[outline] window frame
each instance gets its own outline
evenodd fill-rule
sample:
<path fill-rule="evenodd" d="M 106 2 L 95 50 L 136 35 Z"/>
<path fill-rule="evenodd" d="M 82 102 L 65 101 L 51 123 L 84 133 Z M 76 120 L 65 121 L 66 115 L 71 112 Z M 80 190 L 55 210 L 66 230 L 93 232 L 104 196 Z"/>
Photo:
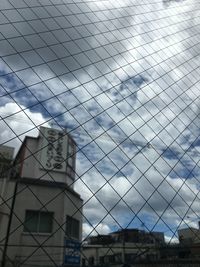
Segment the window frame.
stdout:
<path fill-rule="evenodd" d="M 53 226 L 54 212 L 47 211 L 33 210 L 28 209 L 28 210 L 25 211 L 24 227 L 23 230 L 24 233 L 44 234 L 48 234 L 52 233 L 53 229 Z M 41 217 L 45 214 L 46 214 L 50 215 L 51 221 L 50 219 L 49 225 L 50 230 L 44 231 L 42 231 L 40 230 L 41 226 Z M 29 228 L 26 225 L 29 220 L 29 222 L 35 217 L 33 216 L 37 216 L 36 227 L 36 231 L 33 230 Z M 32 216 L 29 216 L 28 218 L 28 213 L 32 213 Z"/>
<path fill-rule="evenodd" d="M 68 215 L 66 215 L 66 222 L 65 233 L 68 239 L 69 238 L 70 238 L 78 240 L 80 239 L 80 220 L 77 219 L 72 216 Z"/>

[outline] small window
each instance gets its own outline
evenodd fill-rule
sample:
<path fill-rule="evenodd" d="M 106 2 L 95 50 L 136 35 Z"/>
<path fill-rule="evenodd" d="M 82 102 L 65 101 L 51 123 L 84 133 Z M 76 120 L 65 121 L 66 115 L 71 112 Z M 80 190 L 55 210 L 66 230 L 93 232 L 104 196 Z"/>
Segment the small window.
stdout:
<path fill-rule="evenodd" d="M 24 228 L 24 232 L 43 233 L 50 233 L 52 232 L 53 218 L 53 212 L 47 212 L 39 211 L 27 210 L 25 216 Z"/>
<path fill-rule="evenodd" d="M 66 218 L 66 233 L 67 237 L 72 238 L 79 239 L 79 232 L 80 222 L 76 219 L 72 218 L 74 217 L 68 216 Z"/>

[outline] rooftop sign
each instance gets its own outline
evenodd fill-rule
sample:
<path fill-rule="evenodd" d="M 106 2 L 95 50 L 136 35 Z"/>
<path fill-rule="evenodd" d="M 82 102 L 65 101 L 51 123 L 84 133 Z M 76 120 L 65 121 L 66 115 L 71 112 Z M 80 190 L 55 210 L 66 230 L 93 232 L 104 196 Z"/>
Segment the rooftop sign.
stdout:
<path fill-rule="evenodd" d="M 42 127 L 40 128 L 42 140 L 41 151 L 41 164 L 42 168 L 46 170 L 50 170 L 60 172 L 66 172 L 67 166 L 67 159 L 68 155 L 67 151 L 68 143 L 68 136 L 66 132 L 60 131 L 56 129 Z"/>

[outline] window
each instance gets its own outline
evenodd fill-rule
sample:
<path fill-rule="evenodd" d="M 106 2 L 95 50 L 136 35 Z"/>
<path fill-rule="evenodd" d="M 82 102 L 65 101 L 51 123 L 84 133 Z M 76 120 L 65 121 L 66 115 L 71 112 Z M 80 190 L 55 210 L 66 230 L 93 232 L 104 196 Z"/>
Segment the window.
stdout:
<path fill-rule="evenodd" d="M 24 232 L 43 233 L 50 233 L 52 232 L 53 218 L 53 212 L 47 212 L 39 211 L 27 210 L 25 215 Z"/>
<path fill-rule="evenodd" d="M 67 237 L 78 239 L 79 239 L 79 228 L 80 224 L 78 220 L 73 218 L 74 217 L 68 216 L 66 218 L 66 233 Z"/>

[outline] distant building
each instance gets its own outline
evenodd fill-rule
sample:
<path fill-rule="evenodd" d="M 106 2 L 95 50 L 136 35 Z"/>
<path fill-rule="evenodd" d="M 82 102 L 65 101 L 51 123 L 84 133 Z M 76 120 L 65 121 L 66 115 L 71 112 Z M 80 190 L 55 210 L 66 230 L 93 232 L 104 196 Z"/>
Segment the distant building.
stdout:
<path fill-rule="evenodd" d="M 164 237 L 164 233 L 160 232 L 147 232 L 142 230 L 136 229 L 122 229 L 122 230 L 115 232 L 114 232 L 110 234 L 116 242 L 122 242 L 137 243 L 154 244 L 162 244 L 165 242 Z"/>
<path fill-rule="evenodd" d="M 187 257 L 194 258 L 200 258 L 200 221 L 199 224 L 199 229 L 191 227 L 186 228 L 178 230 L 178 233 L 180 245 L 184 246 L 188 250 Z"/>
<path fill-rule="evenodd" d="M 187 245 L 200 243 L 200 229 L 194 228 L 193 227 L 189 227 L 189 228 L 180 229 L 178 230 L 179 242 L 182 244 L 187 244 Z"/>
<path fill-rule="evenodd" d="M 159 232 L 148 232 L 142 231 L 138 229 L 122 229 L 122 230 L 105 235 L 92 236 L 86 239 L 86 244 L 83 245 L 82 250 L 82 266 L 90 266 L 107 265 L 111 265 L 122 266 L 122 264 L 132 264 L 139 261 L 144 260 L 155 260 L 160 258 L 159 251 L 158 247 L 162 244 L 164 244 L 164 233 Z"/>
<path fill-rule="evenodd" d="M 110 235 L 99 235 L 95 236 L 91 236 L 86 239 L 85 242 L 90 245 L 100 245 L 113 244 L 115 242 L 114 238 Z"/>
<path fill-rule="evenodd" d="M 160 253 L 160 257 L 162 260 L 166 260 L 173 261 L 180 259 L 191 259 L 191 247 L 187 246 L 189 245 L 184 245 L 173 243 L 175 244 L 171 243 L 173 244 L 166 244 L 162 246 L 161 245 L 159 249 Z"/>
<path fill-rule="evenodd" d="M 21 146 L 13 162 L 12 172 L 5 178 L 1 176 L 2 181 L 6 180 L 6 185 L 3 194 L 4 203 L 1 204 L 0 236 L 0 244 L 2 249 L 0 251 L 0 259 L 6 260 L 5 266 L 22 266 L 52 266 L 63 265 L 70 266 L 74 263 L 79 264 L 80 258 L 79 252 L 80 248 L 79 243 L 82 237 L 82 200 L 79 194 L 74 191 L 74 187 L 76 154 L 76 144 L 70 135 L 65 132 L 49 128 L 40 127 L 40 135 L 36 138 L 30 137 L 26 137 Z M 76 249 L 76 256 L 72 257 L 66 252 L 73 247 Z M 5 251 L 6 239 L 9 222 L 11 222 L 5 258 Z"/>

